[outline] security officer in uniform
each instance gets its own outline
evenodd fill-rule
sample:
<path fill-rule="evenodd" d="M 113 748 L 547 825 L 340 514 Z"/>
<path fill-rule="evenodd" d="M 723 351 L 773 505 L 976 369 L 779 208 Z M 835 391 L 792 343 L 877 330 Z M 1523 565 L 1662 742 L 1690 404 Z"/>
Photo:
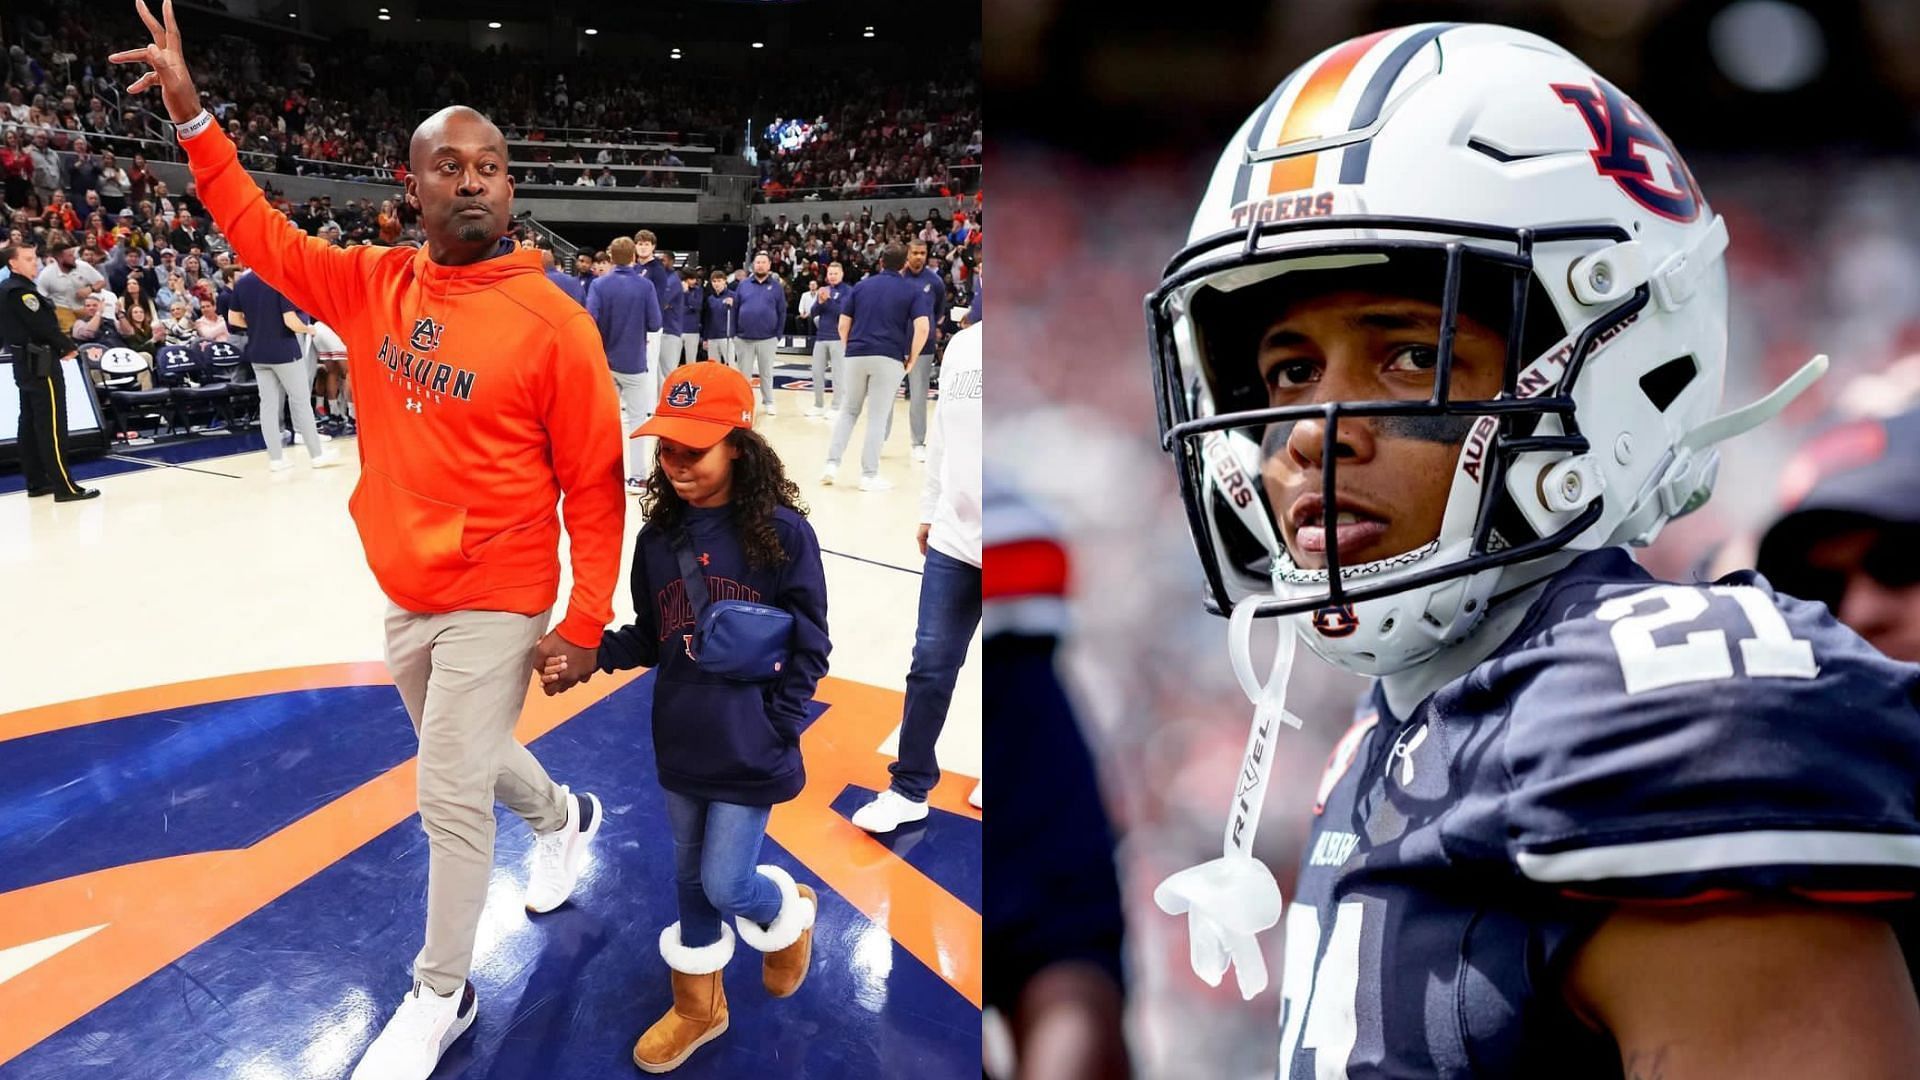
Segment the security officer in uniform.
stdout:
<path fill-rule="evenodd" d="M 58 361 L 76 353 L 76 346 L 60 331 L 52 303 L 33 287 L 41 267 L 36 247 L 30 243 L 0 245 L 0 255 L 10 272 L 0 283 L 0 344 L 9 348 L 21 409 L 18 431 L 18 445 L 30 497 L 52 494 L 59 503 L 98 497 L 99 490 L 77 487 L 68 472 L 64 442 L 65 419 L 63 378 Z"/>

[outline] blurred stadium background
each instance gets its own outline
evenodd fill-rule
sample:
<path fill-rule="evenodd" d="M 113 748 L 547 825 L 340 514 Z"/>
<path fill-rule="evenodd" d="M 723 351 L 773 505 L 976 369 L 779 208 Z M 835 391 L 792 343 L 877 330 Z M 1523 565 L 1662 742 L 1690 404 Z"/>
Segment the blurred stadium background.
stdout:
<path fill-rule="evenodd" d="M 1782 418 L 1726 447 L 1716 496 L 1703 510 L 1674 524 L 1640 559 L 1658 575 L 1686 578 L 1699 564 L 1747 565 L 1749 536 L 1770 520 L 1784 463 L 1805 437 L 1843 418 L 1894 413 L 1920 390 L 1920 7 L 1906 0 L 1842 0 L 1801 5 L 1773 0 L 1531 0 L 1225 3 L 1194 10 L 1053 0 L 984 0 L 985 75 L 997 121 L 992 153 L 1003 240 L 995 255 L 994 378 L 987 455 L 1057 511 L 1074 549 L 1074 637 L 1066 657 L 1114 814 L 1128 931 L 1130 1043 L 1141 1076 L 1272 1076 L 1279 1037 L 1277 989 L 1243 1003 L 1230 984 L 1211 990 L 1188 970 L 1186 924 L 1158 912 L 1151 888 L 1170 872 L 1218 855 L 1226 805 L 1250 713 L 1225 659 L 1226 621 L 1207 615 L 1169 459 L 1158 449 L 1140 303 L 1185 235 L 1208 172 L 1231 132 L 1286 73 L 1332 43 L 1375 30 L 1422 21 L 1486 21 L 1518 26 L 1561 42 L 1636 99 L 1675 142 L 1732 234 L 1729 406 L 1752 400 L 1817 351 L 1831 354 L 1834 370 Z M 1283 738 L 1259 843 L 1289 896 L 1314 782 L 1362 684 L 1302 652 L 1290 704 L 1308 726 Z M 1281 934 L 1262 935 L 1277 984 Z"/>

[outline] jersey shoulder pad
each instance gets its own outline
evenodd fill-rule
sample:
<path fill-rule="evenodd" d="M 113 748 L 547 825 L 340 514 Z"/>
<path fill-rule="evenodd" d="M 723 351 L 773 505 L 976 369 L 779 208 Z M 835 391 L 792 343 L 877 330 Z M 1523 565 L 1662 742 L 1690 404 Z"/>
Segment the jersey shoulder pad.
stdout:
<path fill-rule="evenodd" d="M 1516 868 L 1532 879 L 1595 891 L 1670 896 L 1715 891 L 1826 891 L 1883 887 L 1890 876 L 1920 886 L 1920 819 L 1913 776 L 1920 775 L 1920 666 L 1890 661 L 1832 618 L 1824 607 L 1773 593 L 1757 575 L 1741 572 L 1711 584 L 1670 584 L 1649 578 L 1620 553 L 1622 566 L 1554 583 L 1513 641 L 1472 675 L 1473 689 L 1507 717 L 1501 749 L 1508 782 L 1508 834 Z"/>

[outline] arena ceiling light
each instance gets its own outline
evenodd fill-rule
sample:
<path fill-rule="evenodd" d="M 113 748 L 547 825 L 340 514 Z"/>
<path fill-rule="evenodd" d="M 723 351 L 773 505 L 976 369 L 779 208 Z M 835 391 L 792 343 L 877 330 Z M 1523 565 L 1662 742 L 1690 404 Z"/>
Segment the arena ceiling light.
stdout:
<path fill-rule="evenodd" d="M 764 47 L 764 43 L 756 41 L 752 43 L 752 48 L 756 49 L 760 49 Z"/>
<path fill-rule="evenodd" d="M 381 21 L 391 21 L 391 15 L 382 11 L 377 17 Z"/>
<path fill-rule="evenodd" d="M 487 28 L 496 30 L 501 29 L 502 25 L 499 21 L 490 21 Z"/>
<path fill-rule="evenodd" d="M 868 30 L 863 33 L 863 37 L 869 39 L 874 38 L 875 36 L 874 31 Z"/>
<path fill-rule="evenodd" d="M 585 34 L 591 36 L 599 34 L 597 28 L 586 28 L 584 31 Z"/>

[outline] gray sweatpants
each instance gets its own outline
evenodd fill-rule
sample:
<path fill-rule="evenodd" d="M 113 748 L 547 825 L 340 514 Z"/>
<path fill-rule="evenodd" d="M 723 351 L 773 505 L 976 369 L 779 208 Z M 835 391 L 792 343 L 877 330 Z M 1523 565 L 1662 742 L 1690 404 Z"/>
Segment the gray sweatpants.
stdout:
<path fill-rule="evenodd" d="M 736 351 L 737 339 L 729 338 L 714 338 L 709 340 L 709 361 L 730 364 L 734 364 Z"/>
<path fill-rule="evenodd" d="M 503 802 L 540 834 L 564 827 L 568 813 L 562 790 L 512 734 L 531 686 L 532 652 L 547 627 L 548 613 L 532 616 L 497 611 L 459 611 L 437 614 L 415 614 L 390 603 L 385 621 L 387 665 L 418 737 L 418 806 L 430 847 L 425 943 L 414 964 L 415 977 L 442 996 L 461 989 L 470 971 L 478 923 L 485 904 L 492 870 L 495 830 L 494 801 Z"/>
<path fill-rule="evenodd" d="M 752 381 L 757 368 L 760 383 L 760 399 L 763 406 L 773 405 L 773 369 L 777 340 L 773 338 L 761 339 L 739 339 L 738 367 Z"/>
<path fill-rule="evenodd" d="M 652 366 L 662 374 L 669 373 L 679 366 L 683 342 L 682 336 L 678 334 L 662 334 L 660 341 L 660 351 L 658 357 L 652 360 Z"/>
<path fill-rule="evenodd" d="M 312 373 L 304 359 L 284 363 L 251 365 L 259 388 L 261 428 L 270 460 L 279 462 L 283 453 L 280 411 L 283 402 L 288 406 L 294 426 L 312 458 L 324 453 L 311 406 Z"/>
<path fill-rule="evenodd" d="M 679 363 L 683 365 L 697 362 L 699 354 L 700 336 L 697 331 L 680 334 L 682 345 Z"/>
<path fill-rule="evenodd" d="M 627 466 L 626 476 L 631 479 L 646 479 L 651 470 L 651 446 L 654 440 L 650 437 L 637 439 L 626 437 L 652 416 L 657 401 L 656 378 L 653 370 L 636 374 L 611 372 L 622 410 L 622 434 L 625 447 Z"/>
<path fill-rule="evenodd" d="M 913 447 L 925 447 L 928 430 L 928 403 L 935 359 L 934 350 L 930 342 L 918 356 L 912 369 L 906 376 L 908 387 L 908 408 L 911 442 Z M 887 436 L 891 435 L 891 411 L 888 415 Z"/>
<path fill-rule="evenodd" d="M 844 361 L 844 388 L 837 391 L 839 403 L 827 460 L 828 468 L 837 466 L 851 436 L 861 404 L 868 405 L 867 425 L 861 460 L 863 479 L 878 475 L 880 453 L 886 437 L 886 422 L 891 413 L 904 371 L 903 361 L 881 356 L 849 356 Z"/>
<path fill-rule="evenodd" d="M 833 375 L 835 390 L 834 398 L 837 406 L 840 397 L 840 382 L 844 375 L 844 354 L 845 344 L 840 339 L 821 336 L 815 343 L 812 358 L 811 380 L 813 384 L 814 405 L 817 409 L 823 407 L 825 402 L 824 391 L 829 372 Z"/>

